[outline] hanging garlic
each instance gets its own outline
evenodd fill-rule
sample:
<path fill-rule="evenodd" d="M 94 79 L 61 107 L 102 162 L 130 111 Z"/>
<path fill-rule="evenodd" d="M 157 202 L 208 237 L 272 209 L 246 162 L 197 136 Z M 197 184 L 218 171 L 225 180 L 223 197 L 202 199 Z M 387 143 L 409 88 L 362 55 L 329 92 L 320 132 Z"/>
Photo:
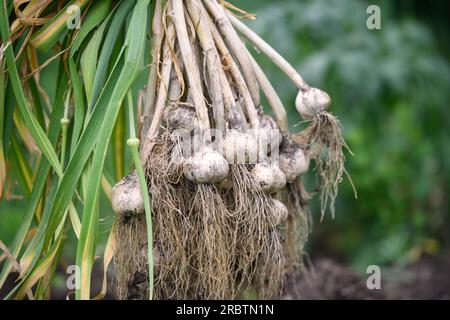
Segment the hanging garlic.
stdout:
<path fill-rule="evenodd" d="M 273 223 L 276 227 L 277 226 L 283 223 L 287 220 L 289 216 L 289 212 L 285 204 L 282 202 L 276 199 L 272 199 L 272 208 L 273 206 L 272 217 Z"/>
<path fill-rule="evenodd" d="M 141 214 L 144 212 L 144 202 L 142 194 L 140 188 L 139 179 L 135 171 L 125 177 L 120 181 L 112 188 L 111 197 L 112 207 L 114 211 L 118 214 L 127 216 Z"/>
<path fill-rule="evenodd" d="M 256 161 L 258 148 L 257 142 L 255 138 L 252 134 L 235 130 L 228 130 L 223 138 L 221 142 L 218 143 L 219 150 L 221 151 L 223 155 L 229 163 L 237 164 L 250 163 Z"/>
<path fill-rule="evenodd" d="M 269 194 L 277 192 L 284 188 L 286 184 L 286 177 L 279 167 L 275 164 L 258 163 L 260 164 L 256 164 L 252 171 L 254 178 L 260 185 L 263 191 Z"/>
<path fill-rule="evenodd" d="M 185 106 L 172 104 L 165 109 L 163 118 L 168 128 L 173 129 L 182 129 L 190 132 L 194 130 L 198 127 L 197 119 L 195 109 Z"/>
<path fill-rule="evenodd" d="M 228 176 L 229 168 L 228 163 L 222 155 L 218 152 L 209 147 L 205 147 L 200 151 L 196 152 L 193 156 L 186 159 L 183 165 L 183 172 L 186 178 L 196 183 L 217 183 L 223 180 Z"/>
<path fill-rule="evenodd" d="M 292 182 L 298 177 L 308 171 L 310 160 L 308 155 L 306 151 L 302 149 L 299 145 L 292 141 L 287 141 L 281 149 L 279 162 L 280 168 L 284 173 L 286 177 L 287 182 Z"/>
<path fill-rule="evenodd" d="M 327 110 L 331 103 L 331 99 L 329 95 L 325 92 L 319 89 L 315 88 L 309 88 L 305 90 L 300 90 L 296 98 L 295 102 L 297 111 L 298 111 L 303 119 L 308 120 L 312 119 L 316 115 L 321 112 Z"/>

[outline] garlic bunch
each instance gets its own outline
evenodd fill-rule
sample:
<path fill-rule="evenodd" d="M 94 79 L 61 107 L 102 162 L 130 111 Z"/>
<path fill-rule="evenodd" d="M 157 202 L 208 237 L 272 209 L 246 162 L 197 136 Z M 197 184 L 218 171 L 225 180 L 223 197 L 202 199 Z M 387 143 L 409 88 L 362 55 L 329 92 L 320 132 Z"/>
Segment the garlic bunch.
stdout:
<path fill-rule="evenodd" d="M 329 95 L 325 92 L 319 89 L 315 88 L 309 88 L 305 90 L 299 90 L 295 103 L 297 110 L 303 119 L 308 120 L 312 119 L 319 113 L 327 110 L 331 103 L 331 99 Z"/>
<path fill-rule="evenodd" d="M 303 174 L 307 172 L 309 168 L 310 160 L 308 155 L 306 151 L 302 149 L 299 145 L 292 141 L 286 141 L 281 149 L 279 160 L 280 168 L 284 173 L 286 177 L 287 182 L 292 182 L 298 177 Z"/>
<path fill-rule="evenodd" d="M 260 163 L 255 165 L 251 172 L 254 178 L 259 184 L 264 192 L 269 193 L 273 193 L 277 192 L 281 190 L 285 187 L 286 183 L 286 177 L 282 170 L 275 164 Z"/>
<path fill-rule="evenodd" d="M 229 166 L 225 158 L 218 152 L 209 147 L 204 147 L 201 151 L 197 152 L 193 156 L 186 159 L 183 164 L 183 172 L 186 178 L 196 183 L 217 183 L 223 180 L 228 176 Z"/>
<path fill-rule="evenodd" d="M 128 216 L 142 214 L 144 211 L 144 202 L 142 194 L 140 188 L 139 179 L 135 171 L 134 172 L 126 176 L 120 181 L 112 188 L 111 197 L 112 207 L 115 212 L 120 215 Z"/>

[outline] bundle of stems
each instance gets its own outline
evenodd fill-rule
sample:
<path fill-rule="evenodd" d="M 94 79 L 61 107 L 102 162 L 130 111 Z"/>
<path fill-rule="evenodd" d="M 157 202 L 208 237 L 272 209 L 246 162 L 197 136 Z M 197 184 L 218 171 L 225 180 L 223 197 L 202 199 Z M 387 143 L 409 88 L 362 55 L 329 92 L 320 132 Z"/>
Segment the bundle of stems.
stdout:
<path fill-rule="evenodd" d="M 165 2 L 157 0 L 152 24 L 153 42 L 151 53 L 153 58 L 145 94 L 140 156 L 146 170 L 154 220 L 154 236 L 155 278 L 153 290 L 157 298 L 237 298 L 255 290 L 262 297 L 276 297 L 280 292 L 285 275 L 299 266 L 310 223 L 307 208 L 308 195 L 302 185 L 301 176 L 308 171 L 311 158 L 315 160 L 322 180 L 322 212 L 330 201 L 332 207 L 343 171 L 343 142 L 338 121 L 326 111 L 331 101 L 325 92 L 309 86 L 288 62 L 235 16 L 231 5 L 213 0 L 173 0 Z M 297 108 L 302 116 L 311 123 L 307 130 L 293 136 L 288 129 L 286 111 L 275 89 L 246 46 L 241 36 L 247 39 L 285 72 L 298 88 Z M 120 298 L 133 298 L 146 277 L 145 261 L 132 259 L 146 246 L 145 237 L 136 234 L 116 260 L 117 265 L 126 267 L 118 274 Z M 128 235 L 140 217 L 136 205 L 120 209 L 123 219 L 118 235 Z M 261 91 L 265 96 L 275 119 L 265 113 L 260 100 Z M 322 158 L 323 148 L 328 156 Z"/>
<path fill-rule="evenodd" d="M 338 120 L 327 111 L 332 99 L 323 91 L 310 86 L 280 54 L 241 21 L 252 16 L 225 1 L 213 0 L 70 0 L 64 1 L 22 0 L 0 2 L 0 197 L 11 199 L 18 188 L 27 203 L 23 221 L 10 247 L 0 244 L 7 258 L 0 274 L 0 288 L 13 270 L 19 272 L 19 279 L 7 298 L 48 298 L 56 269 L 62 262 L 61 253 L 71 232 L 77 238 L 75 299 L 92 299 L 91 280 L 104 216 L 100 202 L 102 191 L 110 200 L 116 214 L 103 255 L 104 278 L 101 292 L 93 298 L 103 298 L 107 289 L 107 267 L 114 260 L 115 291 L 119 299 L 212 299 L 241 298 L 257 293 L 261 299 L 280 295 L 286 275 L 302 267 L 303 247 L 310 231 L 309 196 L 303 185 L 303 177 L 309 170 L 318 174 L 322 216 L 328 208 L 333 215 L 338 186 L 345 173 L 343 151 L 346 147 Z M 248 47 L 248 42 L 280 68 L 299 90 L 295 107 L 309 126 L 301 132 L 290 133 L 285 108 L 276 90 Z M 42 84 L 43 70 L 57 63 L 57 76 L 50 79 L 56 89 L 54 96 Z M 136 89 L 136 81 L 145 69 L 145 61 L 149 61 L 147 85 Z M 261 93 L 269 105 L 262 106 Z"/>

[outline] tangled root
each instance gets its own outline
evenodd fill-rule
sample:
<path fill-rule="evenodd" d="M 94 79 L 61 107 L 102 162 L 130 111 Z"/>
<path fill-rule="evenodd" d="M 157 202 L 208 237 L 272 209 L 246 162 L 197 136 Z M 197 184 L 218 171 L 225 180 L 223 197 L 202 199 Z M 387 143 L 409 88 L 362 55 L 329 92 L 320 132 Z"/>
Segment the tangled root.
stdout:
<path fill-rule="evenodd" d="M 189 240 L 193 227 L 189 218 L 190 197 L 194 189 L 193 185 L 184 179 L 181 166 L 173 162 L 172 153 L 176 144 L 167 131 L 156 141 L 151 157 L 146 166 L 146 173 L 152 209 L 155 245 L 159 249 L 161 254 L 159 270 L 155 270 L 155 299 L 182 299 L 188 296 L 190 274 L 189 261 L 190 257 L 184 249 Z"/>
<path fill-rule="evenodd" d="M 310 126 L 302 132 L 294 139 L 298 142 L 308 145 L 311 149 L 310 156 L 316 163 L 315 169 L 320 179 L 320 187 L 321 193 L 320 197 L 321 201 L 321 218 L 322 220 L 327 209 L 329 209 L 334 219 L 335 214 L 335 202 L 338 192 L 339 184 L 342 183 L 344 172 L 352 183 L 350 176 L 345 169 L 345 160 L 344 149 L 347 149 L 351 154 L 351 151 L 345 142 L 342 135 L 340 122 L 331 114 L 327 112 L 320 112 L 314 117 Z"/>
<path fill-rule="evenodd" d="M 154 51 L 163 53 L 152 64 L 157 77 L 149 79 L 148 104 L 153 106 L 151 124 L 147 126 L 141 155 L 145 168 L 153 218 L 154 254 L 157 259 L 154 272 L 154 298 L 159 299 L 228 299 L 241 298 L 256 290 L 260 298 L 271 298 L 279 296 L 286 273 L 294 271 L 301 263 L 303 248 L 310 230 L 310 217 L 306 207 L 309 196 L 305 191 L 300 176 L 308 170 L 309 158 L 315 160 L 317 172 L 321 181 L 321 217 L 328 207 L 334 217 L 334 204 L 342 177 L 345 172 L 343 148 L 347 147 L 342 137 L 340 124 L 332 115 L 324 111 L 330 102 L 330 98 L 317 100 L 317 94 L 301 101 L 302 105 L 316 107 L 311 114 L 300 111 L 312 124 L 295 139 L 295 152 L 282 154 L 286 159 L 280 159 L 280 167 L 284 174 L 294 171 L 278 187 L 264 190 L 276 195 L 267 195 L 251 171 L 255 165 L 245 164 L 228 164 L 215 146 L 209 152 L 223 158 L 220 175 L 216 166 L 211 175 L 195 174 L 192 168 L 200 167 L 200 161 L 189 164 L 183 156 L 175 132 L 160 129 L 163 118 L 169 130 L 185 128 L 188 132 L 198 128 L 202 133 L 209 129 L 216 129 L 223 133 L 230 129 L 239 131 L 238 138 L 244 138 L 245 129 L 260 129 L 263 112 L 259 97 L 260 84 L 277 118 L 283 137 L 291 138 L 287 125 L 284 107 L 270 83 L 246 49 L 234 28 L 236 28 L 256 46 L 275 61 L 300 89 L 310 88 L 288 63 L 229 13 L 215 0 L 199 1 L 156 1 L 161 16 L 153 21 L 154 34 L 162 33 L 164 40 Z M 118 298 L 146 299 L 148 295 L 145 288 L 148 283 L 144 216 L 126 217 L 122 214 L 119 218 L 118 237 L 121 245 L 116 254 Z M 189 105 L 191 116 L 169 121 L 170 116 L 177 116 L 180 105 Z M 274 198 L 283 202 L 284 216 L 288 210 L 288 219 L 277 217 Z M 225 145 L 235 147 L 241 139 L 235 139 Z M 286 148 L 277 142 L 272 148 Z M 221 61 L 228 61 L 226 66 L 216 64 Z M 207 132 L 208 143 L 212 142 L 212 136 Z M 194 160 L 206 160 L 204 154 Z M 167 107 L 172 102 L 178 109 Z M 218 179 L 210 178 L 216 174 Z M 188 90 L 184 92 L 186 82 Z"/>
<path fill-rule="evenodd" d="M 310 196 L 306 191 L 300 178 L 292 183 L 287 184 L 287 188 L 282 192 L 278 194 L 278 198 L 286 204 L 289 212 L 289 217 L 284 228 L 282 229 L 283 243 L 284 243 L 283 247 L 285 259 L 285 273 L 289 273 L 293 272 L 301 267 L 302 259 L 304 253 L 303 248 L 307 241 L 312 225 L 312 219 L 308 207 L 308 203 Z"/>
<path fill-rule="evenodd" d="M 116 294 L 119 299 L 140 299 L 148 296 L 147 248 L 147 244 L 145 218 L 143 215 L 119 216 L 115 228 L 116 238 L 120 246 L 117 247 L 114 256 L 114 270 L 116 283 L 115 288 Z"/>
<path fill-rule="evenodd" d="M 285 275 L 285 271 L 284 269 L 286 261 L 283 252 L 283 246 L 281 232 L 275 228 L 269 230 L 267 236 L 267 243 L 259 257 L 258 262 L 258 271 L 255 278 L 254 285 L 258 291 L 260 299 L 268 299 L 278 297 L 281 293 L 283 285 L 283 279 Z"/>
<path fill-rule="evenodd" d="M 281 288 L 284 261 L 282 257 L 282 248 L 280 238 L 276 236 L 276 227 L 275 222 L 272 216 L 274 211 L 273 204 L 269 196 L 265 194 L 246 166 L 242 165 L 233 165 L 231 169 L 231 173 L 233 184 L 233 191 L 230 203 L 234 204 L 233 210 L 235 223 L 237 228 L 236 233 L 236 239 L 237 255 L 235 261 L 235 265 L 238 282 L 238 290 L 244 293 L 248 291 L 251 285 L 255 285 L 260 297 L 266 297 L 277 295 Z"/>
<path fill-rule="evenodd" d="M 152 207 L 154 234 L 154 255 L 158 257 L 154 274 L 154 296 L 158 299 L 232 299 L 241 297 L 256 288 L 261 299 L 280 295 L 285 267 L 282 238 L 272 218 L 274 208 L 270 196 L 266 195 L 252 176 L 248 165 L 231 165 L 230 174 L 231 188 L 226 189 L 212 184 L 195 184 L 185 178 L 179 165 L 172 162 L 172 157 L 176 144 L 171 138 L 171 134 L 166 132 L 156 141 L 150 158 L 146 165 L 147 178 Z M 134 216 L 127 219 L 121 216 L 121 222 L 117 231 L 121 245 L 116 254 L 116 265 L 121 269 L 116 271 L 118 298 L 123 299 L 145 299 L 148 295 L 145 289 L 148 284 L 146 253 L 147 248 L 144 216 Z"/>
<path fill-rule="evenodd" d="M 230 213 L 217 187 L 209 184 L 199 184 L 196 189 L 190 214 L 193 227 L 191 238 L 186 249 L 191 257 L 191 266 L 196 274 L 196 280 L 193 289 L 196 298 L 203 299 L 224 299 L 236 296 L 235 295 L 232 273 L 232 260 L 234 248 L 232 239 L 234 227 L 230 218 Z"/>

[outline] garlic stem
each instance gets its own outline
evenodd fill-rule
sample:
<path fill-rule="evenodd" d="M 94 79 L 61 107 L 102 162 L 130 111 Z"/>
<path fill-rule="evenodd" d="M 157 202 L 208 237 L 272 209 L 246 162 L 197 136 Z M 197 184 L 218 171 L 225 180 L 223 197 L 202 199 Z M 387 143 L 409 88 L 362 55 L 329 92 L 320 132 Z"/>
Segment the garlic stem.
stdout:
<path fill-rule="evenodd" d="M 150 125 L 155 109 L 155 105 L 154 105 L 156 93 L 157 83 L 158 78 L 157 77 L 159 66 L 161 48 L 162 46 L 164 35 L 162 20 L 162 7 L 161 0 L 157 0 L 155 6 L 154 15 L 152 23 L 153 45 L 152 44 L 151 56 L 152 60 L 145 95 L 145 100 L 143 115 L 143 126 L 141 136 L 145 137 Z"/>
<path fill-rule="evenodd" d="M 154 145 L 154 139 L 157 137 L 159 129 L 163 116 L 164 110 L 168 95 L 169 85 L 172 67 L 172 59 L 170 51 L 174 44 L 174 35 L 175 33 L 174 26 L 170 24 L 167 31 L 166 42 L 163 49 L 163 61 L 161 71 L 161 84 L 160 84 L 155 103 L 155 109 L 152 121 L 149 129 L 145 137 L 145 142 L 141 154 L 142 161 L 145 164 Z"/>
<path fill-rule="evenodd" d="M 255 75 L 258 82 L 267 100 L 273 111 L 278 125 L 283 134 L 288 133 L 288 127 L 287 114 L 282 102 L 277 92 L 274 88 L 262 69 L 256 61 L 251 55 L 249 51 L 247 52 L 252 63 Z"/>
<path fill-rule="evenodd" d="M 235 30 L 227 16 L 225 9 L 214 0 L 202 0 L 212 16 L 218 28 L 224 37 L 224 39 L 230 49 L 238 62 L 242 70 L 242 72 L 251 95 L 255 106 L 259 106 L 260 104 L 259 88 L 254 75 L 251 64 L 245 52 L 245 46 Z"/>
<path fill-rule="evenodd" d="M 212 34 L 216 43 L 217 47 L 223 56 L 229 64 L 231 74 L 236 82 L 236 84 L 244 101 L 246 112 L 251 124 L 255 128 L 259 128 L 260 122 L 254 103 L 244 78 L 238 66 L 234 60 L 223 39 L 218 30 L 214 24 L 211 19 L 209 19 L 211 27 Z"/>
<path fill-rule="evenodd" d="M 209 89 L 210 97 L 212 101 L 216 128 L 221 132 L 225 132 L 224 102 L 222 92 L 222 86 L 220 76 L 220 58 L 214 43 L 209 26 L 201 11 L 200 4 L 197 0 L 190 0 L 186 2 L 188 11 L 196 30 L 196 32 L 203 50 L 206 61 L 206 70 L 208 74 L 210 88 Z"/>
<path fill-rule="evenodd" d="M 283 57 L 264 40 L 237 18 L 233 16 L 230 12 L 227 12 L 227 15 L 232 25 L 260 51 L 267 55 L 269 59 L 275 63 L 291 80 L 299 89 L 303 90 L 307 90 L 309 86 L 301 76 L 285 58 Z"/>
<path fill-rule="evenodd" d="M 193 49 L 190 43 L 186 25 L 185 15 L 183 5 L 183 0 L 172 0 L 173 13 L 172 17 L 176 28 L 178 42 L 188 78 L 189 84 L 189 88 L 196 110 L 200 130 L 204 133 L 209 134 L 207 131 L 210 127 L 208 111 L 202 92 L 202 86 L 200 74 Z M 207 141 L 210 141 L 210 137 L 206 136 Z"/>

